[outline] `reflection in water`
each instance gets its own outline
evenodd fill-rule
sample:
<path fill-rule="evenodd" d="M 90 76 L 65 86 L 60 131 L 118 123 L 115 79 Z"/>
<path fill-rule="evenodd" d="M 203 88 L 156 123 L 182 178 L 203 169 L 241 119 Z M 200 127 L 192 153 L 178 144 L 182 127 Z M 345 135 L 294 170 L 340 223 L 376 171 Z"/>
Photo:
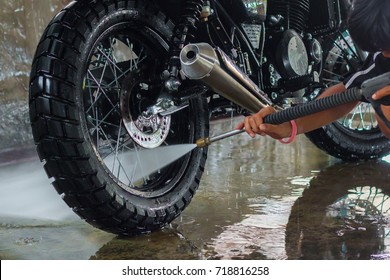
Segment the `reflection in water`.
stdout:
<path fill-rule="evenodd" d="M 208 226 L 216 230 L 211 240 L 206 243 L 205 256 L 209 258 L 220 259 L 282 259 L 287 257 L 284 248 L 284 233 L 290 210 L 293 203 L 303 191 L 303 187 L 314 174 L 313 169 L 317 170 L 323 168 L 329 164 L 329 158 L 308 144 L 307 140 L 303 137 L 291 146 L 283 145 L 276 141 L 262 138 L 253 140 L 246 135 L 242 135 L 223 142 L 216 143 L 210 147 L 210 153 L 208 159 L 207 174 L 201 187 L 202 191 L 209 196 L 213 195 L 214 200 L 209 200 L 214 216 L 221 214 L 221 219 L 212 221 L 216 224 Z M 229 123 L 222 123 L 215 127 L 218 132 L 230 130 Z M 232 123 L 238 123 L 235 119 Z M 192 207 L 196 208 L 195 203 Z"/>
<path fill-rule="evenodd" d="M 0 211 L 0 259 L 139 259 L 388 259 L 390 254 L 389 197 L 389 164 L 378 162 L 351 164 L 332 164 L 333 159 L 325 155 L 302 136 L 293 145 L 283 145 L 273 140 L 261 138 L 253 140 L 244 134 L 210 145 L 206 169 L 199 190 L 188 209 L 167 229 L 147 235 L 123 239 L 97 230 L 77 219 L 54 192 L 37 161 L 27 165 L 0 167 L 0 177 L 2 181 Z M 32 57 L 39 39 L 48 22 L 58 10 L 70 1 L 66 0 L 0 0 L 0 149 L 32 142 L 28 121 L 27 98 L 27 86 Z M 212 126 L 214 135 L 234 128 L 239 120 L 235 119 L 231 122 L 217 122 Z"/>
<path fill-rule="evenodd" d="M 186 260 L 203 259 L 202 252 L 190 239 L 186 238 L 178 231 L 171 229 L 163 229 L 163 230 L 147 235 L 138 236 L 130 238 L 122 238 L 118 237 L 113 239 L 99 249 L 97 253 L 89 259 L 97 259 L 134 260 L 144 259 L 149 260 L 158 260 L 175 259 Z"/>
<path fill-rule="evenodd" d="M 390 165 L 384 162 L 374 163 L 344 164 L 336 164 L 320 172 L 311 180 L 307 180 L 307 187 L 302 189 L 303 179 L 299 183 L 300 187 L 288 196 L 253 197 L 236 204 L 236 210 L 246 208 L 241 214 L 241 220 L 234 222 L 231 216 L 224 220 L 214 211 L 219 208 L 211 205 L 207 215 L 195 215 L 190 209 L 191 220 L 186 214 L 179 222 L 175 222 L 170 229 L 144 236 L 123 239 L 115 238 L 104 246 L 91 259 L 390 259 L 390 253 L 390 187 L 388 183 L 388 173 Z M 220 223 L 209 232 L 210 221 Z M 202 201 L 196 201 L 194 207 L 202 207 Z M 302 195 L 299 199 L 295 196 L 299 193 Z M 230 214 L 225 212 L 225 218 Z M 295 178 L 290 178 L 292 183 Z"/>
<path fill-rule="evenodd" d="M 327 169 L 310 182 L 310 186 L 295 203 L 292 209 L 286 231 L 286 248 L 289 259 L 377 259 L 390 258 L 390 205 L 389 164 L 385 162 L 376 162 L 378 163 L 339 164 Z"/>
<path fill-rule="evenodd" d="M 5 183 L 1 190 L 3 201 L 0 208 L 0 258 L 5 259 L 225 259 L 389 259 L 389 229 L 389 164 L 384 161 L 352 164 L 332 163 L 330 158 L 316 148 L 305 138 L 301 137 L 292 145 L 283 145 L 270 139 L 262 138 L 252 140 L 246 135 L 239 135 L 233 138 L 220 141 L 210 146 L 206 169 L 198 191 L 188 208 L 168 228 L 151 234 L 129 238 L 119 238 L 95 229 L 79 219 L 70 211 L 56 194 L 45 178 L 41 165 L 34 162 L 0 167 L 0 175 Z M 226 122 L 217 122 L 212 125 L 213 134 L 229 130 L 232 124 Z M 18 217 L 18 209 L 22 209 L 23 219 Z"/>
<path fill-rule="evenodd" d="M 286 259 L 285 246 L 285 226 L 287 223 L 290 209 L 296 197 L 285 197 L 283 198 L 270 198 L 254 199 L 254 204 L 249 205 L 255 213 L 246 216 L 242 221 L 226 227 L 223 232 L 214 239 L 208 247 L 212 252 L 213 258 L 220 259 Z"/>

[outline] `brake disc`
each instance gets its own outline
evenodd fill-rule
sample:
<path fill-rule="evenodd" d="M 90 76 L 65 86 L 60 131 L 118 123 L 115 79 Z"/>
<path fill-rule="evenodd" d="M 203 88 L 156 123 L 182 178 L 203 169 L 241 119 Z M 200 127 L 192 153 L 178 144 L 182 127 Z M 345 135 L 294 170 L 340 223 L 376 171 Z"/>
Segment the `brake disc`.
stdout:
<path fill-rule="evenodd" d="M 142 147 L 147 148 L 155 148 L 161 145 L 168 136 L 171 122 L 171 116 L 169 115 L 163 116 L 157 113 L 155 114 L 150 114 L 147 110 L 148 104 L 152 105 L 150 100 L 148 100 L 148 86 L 143 83 L 131 83 L 134 85 L 127 90 L 123 90 L 121 93 L 120 104 L 122 117 L 126 130 L 135 142 Z"/>

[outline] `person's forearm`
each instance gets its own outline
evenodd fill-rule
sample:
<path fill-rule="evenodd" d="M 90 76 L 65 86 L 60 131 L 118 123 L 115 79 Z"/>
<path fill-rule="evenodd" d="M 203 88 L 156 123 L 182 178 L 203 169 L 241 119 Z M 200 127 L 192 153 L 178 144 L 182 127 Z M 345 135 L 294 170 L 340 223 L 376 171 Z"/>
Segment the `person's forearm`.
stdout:
<path fill-rule="evenodd" d="M 384 123 L 380 117 L 376 115 L 376 116 L 378 123 L 380 129 L 385 136 L 390 139 L 390 128 Z M 383 114 L 390 122 L 390 106 L 383 106 L 383 104 L 381 108 L 382 110 Z"/>
<path fill-rule="evenodd" d="M 346 104 L 336 107 L 317 113 L 301 118 L 297 119 L 296 122 L 298 130 L 298 134 L 305 133 L 316 129 L 333 122 L 339 119 L 345 115 L 349 112 L 355 107 L 358 102 L 354 102 Z M 319 98 L 321 98 L 345 91 L 345 86 L 341 83 L 327 89 Z"/>

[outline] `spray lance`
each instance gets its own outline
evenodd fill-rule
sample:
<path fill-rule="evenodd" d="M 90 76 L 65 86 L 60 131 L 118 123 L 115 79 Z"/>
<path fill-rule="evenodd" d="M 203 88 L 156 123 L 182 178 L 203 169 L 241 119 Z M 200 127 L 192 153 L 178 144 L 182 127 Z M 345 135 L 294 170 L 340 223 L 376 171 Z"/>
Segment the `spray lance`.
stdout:
<path fill-rule="evenodd" d="M 355 101 L 359 101 L 364 98 L 371 103 L 378 116 L 383 120 L 386 125 L 390 128 L 390 121 L 384 116 L 380 105 L 390 106 L 390 95 L 379 100 L 373 100 L 372 96 L 376 91 L 390 84 L 390 72 L 389 72 L 365 81 L 360 88 L 353 88 L 349 89 L 344 93 L 335 94 L 324 98 L 316 99 L 299 106 L 291 107 L 281 111 L 268 115 L 263 119 L 264 123 L 273 124 L 277 125 L 285 122 L 309 115 Z M 217 141 L 245 132 L 245 128 L 240 130 L 234 130 L 214 136 L 198 139 L 196 142 L 196 147 L 201 148 L 208 146 Z"/>
<path fill-rule="evenodd" d="M 288 108 L 269 115 L 264 118 L 264 123 L 275 124 L 280 124 L 298 118 L 322 111 L 334 107 L 354 101 L 360 101 L 363 97 L 371 103 L 377 114 L 381 117 L 388 127 L 390 127 L 390 123 L 383 114 L 380 105 L 385 105 L 390 106 L 390 96 L 377 100 L 372 100 L 372 95 L 378 90 L 390 84 L 390 71 L 380 76 L 371 79 L 364 82 L 360 88 L 355 88 L 349 89 L 344 93 L 337 94 L 327 97 L 311 101 L 302 105 Z M 217 141 L 242 133 L 245 129 L 234 130 L 215 136 L 198 139 L 195 144 L 185 144 L 166 146 L 153 149 L 144 149 L 140 152 L 136 151 L 128 155 L 129 158 L 137 157 L 154 158 L 146 163 L 140 162 L 136 164 L 133 180 L 136 181 L 143 178 L 152 173 L 168 165 L 196 148 L 203 148 Z M 161 157 L 156 157 L 156 149 L 165 155 Z"/>

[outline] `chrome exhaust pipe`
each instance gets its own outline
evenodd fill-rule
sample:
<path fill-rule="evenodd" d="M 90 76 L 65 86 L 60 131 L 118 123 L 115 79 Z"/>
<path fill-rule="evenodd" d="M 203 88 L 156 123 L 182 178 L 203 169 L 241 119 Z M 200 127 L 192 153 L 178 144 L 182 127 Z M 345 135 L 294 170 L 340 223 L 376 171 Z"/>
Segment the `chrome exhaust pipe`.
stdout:
<path fill-rule="evenodd" d="M 210 45 L 206 43 L 199 43 L 197 44 L 189 44 L 184 47 L 180 53 L 181 69 L 182 73 L 188 78 L 192 80 L 200 80 L 210 87 L 213 91 L 253 113 L 257 112 L 261 109 L 272 104 L 264 92 L 263 92 L 251 81 L 249 77 L 242 72 L 220 48 L 215 49 Z"/>

